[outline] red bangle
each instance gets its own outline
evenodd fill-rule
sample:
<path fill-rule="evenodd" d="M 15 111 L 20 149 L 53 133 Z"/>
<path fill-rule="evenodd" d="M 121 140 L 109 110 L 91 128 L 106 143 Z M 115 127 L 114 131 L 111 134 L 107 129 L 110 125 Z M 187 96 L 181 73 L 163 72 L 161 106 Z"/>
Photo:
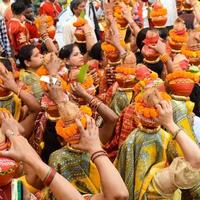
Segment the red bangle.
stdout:
<path fill-rule="evenodd" d="M 51 168 L 48 173 L 43 182 L 44 185 L 48 187 L 50 185 L 54 178 L 56 174 L 56 173 L 55 169 Z"/>
<path fill-rule="evenodd" d="M 94 164 L 95 159 L 101 156 L 105 156 L 108 157 L 107 153 L 104 152 L 104 153 L 95 154 L 97 155 L 93 157 L 92 161 Z"/>
<path fill-rule="evenodd" d="M 97 156 L 101 154 L 106 155 L 108 154 L 103 150 L 100 150 L 92 154 L 91 159 L 93 162 L 96 157 Z"/>

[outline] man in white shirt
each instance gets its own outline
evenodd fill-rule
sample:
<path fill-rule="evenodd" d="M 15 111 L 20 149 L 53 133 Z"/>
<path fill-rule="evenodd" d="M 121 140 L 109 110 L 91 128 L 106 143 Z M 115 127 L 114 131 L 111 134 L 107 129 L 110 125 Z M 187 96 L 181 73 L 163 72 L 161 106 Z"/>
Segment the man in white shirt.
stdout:
<path fill-rule="evenodd" d="M 163 5 L 167 10 L 167 21 L 166 26 L 173 26 L 173 25 L 175 21 L 178 17 L 176 5 L 176 0 L 160 0 Z M 144 23 L 145 25 L 143 26 L 148 27 L 149 25 L 148 20 L 147 16 L 148 16 L 147 8 L 144 8 L 143 11 Z M 157 0 L 149 0 L 149 3 L 153 3 Z"/>
<path fill-rule="evenodd" d="M 91 32 L 93 33 L 91 34 L 95 34 L 94 29 L 95 31 L 95 26 L 93 21 L 91 19 L 91 13 L 89 7 L 89 2 L 86 0 L 73 0 L 69 6 L 59 15 L 59 22 L 58 20 L 57 25 L 56 35 L 55 37 L 58 43 L 60 48 L 62 48 L 64 45 L 75 42 L 75 37 L 74 35 L 75 27 L 73 27 L 73 24 L 81 14 L 82 13 L 86 13 L 84 17 L 88 22 L 92 28 Z M 72 12 L 72 8 L 71 8 L 72 6 L 75 13 Z"/>

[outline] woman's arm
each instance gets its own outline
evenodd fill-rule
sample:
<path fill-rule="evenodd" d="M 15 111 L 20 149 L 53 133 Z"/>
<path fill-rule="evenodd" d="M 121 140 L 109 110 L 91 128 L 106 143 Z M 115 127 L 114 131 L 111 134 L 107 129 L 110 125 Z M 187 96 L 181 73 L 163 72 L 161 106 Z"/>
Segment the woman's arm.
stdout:
<path fill-rule="evenodd" d="M 102 127 L 99 129 L 100 133 L 100 139 L 103 144 L 105 144 L 109 142 L 112 139 L 116 123 L 117 123 L 118 117 L 114 111 L 113 111 L 106 105 L 102 102 L 101 102 L 95 97 L 87 93 L 87 91 L 78 83 L 73 83 L 72 86 L 73 93 L 77 96 L 81 97 L 82 98 L 87 102 L 85 103 L 90 103 L 92 99 L 96 98 L 95 99 L 99 102 L 99 107 L 98 105 L 97 111 L 103 119 L 104 122 Z"/>
<path fill-rule="evenodd" d="M 19 134 L 17 127 L 13 127 L 17 124 L 10 125 L 12 124 L 8 123 L 11 117 L 12 116 L 5 115 L 1 113 L 0 117 L 2 120 L 2 125 L 1 129 L 3 133 L 7 136 L 11 143 L 11 147 L 8 151 L 4 151 L 0 152 L 0 156 L 3 156 L 12 158 L 16 160 L 17 161 L 22 161 L 27 164 L 31 166 L 34 171 L 38 176 L 43 181 L 48 174 L 51 168 L 49 166 L 42 162 L 42 161 L 38 156 L 34 149 L 30 146 L 28 142 L 24 137 Z M 54 194 L 57 200 L 83 200 L 83 198 L 79 192 L 63 177 L 57 173 L 56 173 L 52 181 L 49 186 L 51 190 Z"/>
<path fill-rule="evenodd" d="M 172 73 L 173 71 L 173 63 L 171 57 L 168 55 L 166 47 L 166 44 L 160 40 L 158 40 L 157 44 L 154 46 L 151 45 L 150 47 L 155 50 L 160 54 L 161 61 L 166 65 L 167 73 Z"/>
<path fill-rule="evenodd" d="M 134 18 L 131 13 L 131 12 L 127 6 L 123 3 L 120 4 L 122 8 L 122 12 L 123 16 L 128 22 L 131 28 L 132 33 L 136 38 L 137 36 L 137 35 L 141 29 L 134 20 Z"/>
<path fill-rule="evenodd" d="M 72 147 L 82 150 L 87 151 L 93 156 L 93 160 L 97 167 L 99 171 L 101 179 L 103 194 L 93 196 L 93 200 L 128 200 L 128 192 L 126 187 L 120 175 L 114 166 L 107 157 L 101 147 L 98 129 L 95 124 L 94 120 L 87 116 L 87 127 L 85 130 L 79 120 L 76 121 L 79 131 L 81 135 L 80 143 Z M 51 168 L 47 165 L 41 161 L 37 154 L 24 137 L 20 135 L 16 126 L 17 122 L 12 124 L 15 125 L 11 127 L 9 120 L 14 120 L 10 115 L 0 113 L 0 118 L 2 121 L 2 133 L 5 133 L 8 138 L 11 142 L 11 148 L 7 151 L 1 151 L 0 156 L 9 157 L 18 161 L 22 161 L 26 163 L 32 167 L 41 180 L 44 180 L 48 173 Z M 63 177 L 57 173 L 56 173 L 52 181 L 49 186 L 51 190 L 55 194 L 56 199 L 61 200 L 83 200 L 83 198 L 77 190 Z M 98 154 L 99 150 L 102 155 Z"/>
<path fill-rule="evenodd" d="M 166 101 L 161 101 L 160 104 L 157 104 L 156 107 L 158 110 L 159 114 L 159 118 L 158 118 L 161 125 L 165 128 L 172 134 L 174 138 L 181 148 L 183 152 L 185 160 L 189 162 L 193 168 L 200 168 L 200 149 L 196 143 L 190 139 L 184 131 L 177 125 L 175 123 L 173 119 L 173 112 L 171 103 Z"/>
<path fill-rule="evenodd" d="M 48 36 L 45 38 L 44 37 L 44 42 L 49 52 L 53 52 L 57 54 L 58 52 L 58 50 L 55 45 L 52 39 Z"/>
<path fill-rule="evenodd" d="M 20 122 L 20 123 L 24 129 L 25 130 L 21 133 L 25 138 L 29 139 L 30 138 L 33 131 L 35 125 L 35 121 L 37 116 L 37 113 L 30 113 L 24 120 Z"/>
<path fill-rule="evenodd" d="M 81 149 L 85 151 L 88 151 L 92 157 L 95 164 L 99 172 L 101 181 L 102 190 L 102 194 L 95 195 L 92 199 L 93 200 L 127 200 L 129 195 L 126 187 L 120 175 L 117 170 L 106 155 L 105 153 L 95 158 L 96 157 L 92 155 L 98 154 L 99 155 L 101 154 L 96 153 L 100 151 L 104 152 L 100 144 L 98 127 L 96 127 L 95 122 L 92 118 L 87 117 L 87 129 L 85 130 L 79 120 L 76 121 L 77 125 L 78 125 L 79 131 L 81 134 L 81 139 L 79 144 L 78 145 L 74 145 L 75 148 Z"/>
<path fill-rule="evenodd" d="M 54 44 L 53 41 L 49 36 L 47 32 L 47 26 L 45 22 L 41 22 L 41 24 L 39 28 L 38 29 L 41 34 L 42 39 L 46 46 L 49 52 L 59 53 L 58 52 L 58 50 Z"/>
<path fill-rule="evenodd" d="M 39 104 L 33 95 L 23 90 L 23 85 L 19 86 L 17 84 L 15 81 L 14 77 L 12 73 L 7 71 L 6 68 L 4 71 L 3 68 L 0 68 L 0 77 L 3 81 L 5 83 L 1 86 L 15 93 L 28 107 L 31 112 L 33 112 L 38 113 L 40 110 L 40 106 Z"/>
<path fill-rule="evenodd" d="M 89 52 L 93 46 L 93 45 L 97 43 L 97 40 L 95 34 L 92 33 L 93 29 L 92 28 L 88 23 L 88 21 L 83 27 L 79 27 L 84 31 L 86 39 L 86 43 L 87 51 Z"/>

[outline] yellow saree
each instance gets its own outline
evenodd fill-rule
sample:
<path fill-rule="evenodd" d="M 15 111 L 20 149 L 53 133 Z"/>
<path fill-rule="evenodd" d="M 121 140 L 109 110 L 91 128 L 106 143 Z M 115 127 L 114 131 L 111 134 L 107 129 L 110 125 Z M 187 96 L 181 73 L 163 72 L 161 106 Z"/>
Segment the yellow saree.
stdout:
<path fill-rule="evenodd" d="M 49 161 L 49 165 L 55 169 L 59 173 L 63 176 L 82 194 L 95 194 L 100 192 L 100 179 L 98 171 L 96 167 L 92 162 L 88 153 L 77 151 L 67 146 L 64 147 L 54 152 L 50 155 Z"/>
<path fill-rule="evenodd" d="M 155 174 L 160 170 L 167 166 L 168 166 L 167 156 L 166 151 L 169 143 L 171 139 L 170 135 L 162 129 L 158 129 L 151 132 L 153 133 L 148 133 L 144 131 L 139 129 L 135 129 L 129 136 L 126 140 L 124 144 L 121 146 L 119 151 L 118 156 L 115 162 L 116 166 L 124 181 L 128 189 L 129 193 L 129 200 L 138 200 L 149 199 L 148 196 L 153 193 L 156 199 L 164 199 L 156 190 L 156 188 L 152 186 L 152 181 Z"/>

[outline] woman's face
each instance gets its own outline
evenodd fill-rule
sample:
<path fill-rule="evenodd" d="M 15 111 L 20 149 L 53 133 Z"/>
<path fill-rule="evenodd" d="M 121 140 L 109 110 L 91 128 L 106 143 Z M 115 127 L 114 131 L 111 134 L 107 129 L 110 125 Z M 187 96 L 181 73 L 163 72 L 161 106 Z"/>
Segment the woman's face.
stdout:
<path fill-rule="evenodd" d="M 76 45 L 73 49 L 73 50 L 69 58 L 68 63 L 69 65 L 73 67 L 73 66 L 78 67 L 83 65 L 84 63 L 84 58 L 79 49 Z"/>
<path fill-rule="evenodd" d="M 27 67 L 34 68 L 32 69 L 36 68 L 35 69 L 41 66 L 43 62 L 43 56 L 40 52 L 38 48 L 34 48 L 32 51 L 32 55 L 30 59 L 30 61 L 26 61 L 26 62 Z"/>

